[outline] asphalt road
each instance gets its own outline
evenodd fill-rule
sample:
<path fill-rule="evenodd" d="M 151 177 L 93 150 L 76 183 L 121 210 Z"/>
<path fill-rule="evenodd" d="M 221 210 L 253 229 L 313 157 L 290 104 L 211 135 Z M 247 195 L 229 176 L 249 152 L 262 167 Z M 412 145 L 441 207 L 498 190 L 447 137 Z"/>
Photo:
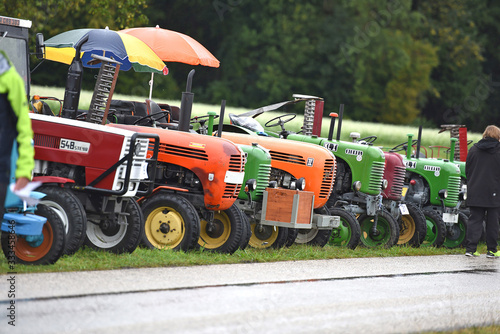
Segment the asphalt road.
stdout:
<path fill-rule="evenodd" d="M 0 308 L 3 314 L 0 318 L 0 333 L 276 333 L 408 333 L 435 330 L 447 330 L 500 323 L 500 260 L 481 258 L 467 258 L 462 255 L 443 256 L 322 260 L 252 264 L 224 265 L 63 273 L 0 275 Z M 16 298 L 8 297 L 13 288 Z"/>

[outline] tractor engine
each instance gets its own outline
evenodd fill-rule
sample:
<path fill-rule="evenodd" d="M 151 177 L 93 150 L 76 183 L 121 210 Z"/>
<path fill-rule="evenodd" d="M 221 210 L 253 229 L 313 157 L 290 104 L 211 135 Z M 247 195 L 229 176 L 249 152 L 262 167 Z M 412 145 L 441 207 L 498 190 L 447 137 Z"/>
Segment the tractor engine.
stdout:
<path fill-rule="evenodd" d="M 427 183 L 422 176 L 412 173 L 407 173 L 405 179 L 405 184 L 409 184 L 409 186 L 405 199 L 407 202 L 411 202 L 416 203 L 421 206 L 424 206 L 429 200 L 430 189 Z"/>
<path fill-rule="evenodd" d="M 165 163 L 159 163 L 156 170 L 155 181 L 157 183 L 164 183 L 168 185 L 174 185 L 177 187 L 186 188 L 193 192 L 197 192 L 202 193 L 203 189 L 200 179 L 190 170 L 184 167 L 177 165 Z"/>

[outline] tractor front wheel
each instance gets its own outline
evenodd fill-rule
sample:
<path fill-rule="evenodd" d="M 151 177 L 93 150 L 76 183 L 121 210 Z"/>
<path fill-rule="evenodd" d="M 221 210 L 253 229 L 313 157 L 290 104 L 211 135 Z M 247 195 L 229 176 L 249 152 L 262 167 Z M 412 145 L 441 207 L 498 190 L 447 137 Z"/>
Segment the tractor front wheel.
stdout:
<path fill-rule="evenodd" d="M 454 248 L 461 247 L 464 243 L 466 235 L 467 224 L 468 222 L 468 217 L 464 213 L 460 212 L 459 215 L 457 224 L 447 225 L 446 228 L 446 236 L 443 245 L 448 248 Z"/>
<path fill-rule="evenodd" d="M 397 243 L 399 236 L 399 228 L 397 222 L 391 214 L 384 210 L 381 210 L 378 214 L 376 229 L 373 229 L 375 222 L 375 217 L 363 214 L 358 217 L 358 221 L 361 229 L 361 241 L 364 246 L 371 247 L 383 246 L 389 248 L 393 246 Z"/>
<path fill-rule="evenodd" d="M 423 209 L 424 214 L 426 219 L 427 230 L 425 239 L 422 245 L 425 246 L 430 246 L 439 247 L 443 245 L 446 235 L 446 226 L 440 213 L 434 210 L 430 209 Z"/>
<path fill-rule="evenodd" d="M 41 238 L 39 238 L 35 241 L 27 241 L 25 237 L 2 231 L 1 240 L 2 249 L 7 259 L 16 263 L 34 265 L 45 265 L 55 263 L 63 254 L 65 247 L 65 230 L 63 222 L 59 215 L 52 209 L 42 204 L 38 204 L 35 214 L 47 218 L 47 220 L 43 226 Z"/>
<path fill-rule="evenodd" d="M 252 236 L 250 237 L 249 245 L 254 248 L 258 248 L 262 249 L 269 248 L 274 248 L 276 249 L 284 247 L 287 241 L 288 228 L 275 226 L 264 225 L 256 223 L 251 223 Z"/>
<path fill-rule="evenodd" d="M 409 215 L 401 215 L 398 220 L 400 231 L 400 233 L 398 241 L 398 245 L 409 245 L 413 247 L 419 247 L 423 242 L 425 238 L 427 232 L 426 219 L 424 214 L 422 210 L 416 205 L 412 203 L 406 203 Z"/>
<path fill-rule="evenodd" d="M 143 203 L 142 208 L 145 219 L 145 232 L 142 238 L 142 243 L 147 247 L 151 249 L 167 249 L 187 251 L 195 248 L 200 235 L 200 220 L 195 208 L 188 200 L 175 194 L 170 194 L 160 193 L 152 196 Z"/>
<path fill-rule="evenodd" d="M 125 213 L 118 215 L 114 221 L 104 219 L 94 222 L 90 220 L 87 225 L 86 238 L 84 244 L 89 247 L 98 250 L 104 250 L 115 254 L 132 253 L 137 247 L 141 238 L 143 226 L 143 216 L 139 205 L 131 198 L 126 204 Z"/>
<path fill-rule="evenodd" d="M 200 236 L 198 242 L 198 246 L 210 251 L 232 254 L 240 247 L 244 231 L 244 223 L 241 211 L 234 203 L 229 209 L 215 212 L 213 222 L 208 222 L 202 218 L 200 221 Z"/>
<path fill-rule="evenodd" d="M 341 208 L 329 208 L 330 215 L 340 217 L 340 226 L 333 229 L 330 237 L 329 244 L 335 246 L 346 247 L 350 249 L 355 249 L 360 242 L 360 235 L 361 233 L 360 226 L 354 214 Z"/>

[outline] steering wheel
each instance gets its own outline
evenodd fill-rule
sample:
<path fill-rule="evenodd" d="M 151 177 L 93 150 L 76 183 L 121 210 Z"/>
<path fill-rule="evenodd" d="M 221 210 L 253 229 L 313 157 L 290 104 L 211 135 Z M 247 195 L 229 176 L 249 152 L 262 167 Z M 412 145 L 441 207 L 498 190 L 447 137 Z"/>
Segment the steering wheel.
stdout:
<path fill-rule="evenodd" d="M 297 115 L 295 114 L 284 114 L 286 115 L 281 115 L 274 118 L 273 118 L 267 122 L 266 122 L 264 126 L 267 127 L 281 126 L 286 123 L 289 122 L 295 118 L 296 118 Z M 279 120 L 275 123 L 271 123 L 276 120 Z"/>
<path fill-rule="evenodd" d="M 407 146 L 408 142 L 404 142 L 402 143 L 397 145 L 388 151 L 391 152 L 397 152 L 405 149 L 405 146 Z M 416 139 L 412 140 L 412 146 L 417 144 L 418 142 L 418 140 L 414 140 Z"/>
<path fill-rule="evenodd" d="M 191 117 L 190 123 L 201 123 L 201 124 L 205 123 L 208 119 L 208 118 L 212 116 L 215 120 L 216 119 L 220 116 L 218 115 L 213 115 L 215 116 L 209 115 L 204 115 L 200 116 L 196 116 L 192 118 Z"/>
<path fill-rule="evenodd" d="M 365 138 L 358 139 L 358 142 L 364 141 L 367 144 L 372 144 L 378 137 L 375 135 L 370 135 L 372 136 L 363 137 Z"/>
<path fill-rule="evenodd" d="M 163 117 L 167 116 L 169 113 L 169 111 L 162 111 L 164 110 L 147 115 L 136 120 L 133 124 L 134 125 L 136 125 L 144 120 L 149 119 L 147 124 L 151 124 L 152 125 Z"/>

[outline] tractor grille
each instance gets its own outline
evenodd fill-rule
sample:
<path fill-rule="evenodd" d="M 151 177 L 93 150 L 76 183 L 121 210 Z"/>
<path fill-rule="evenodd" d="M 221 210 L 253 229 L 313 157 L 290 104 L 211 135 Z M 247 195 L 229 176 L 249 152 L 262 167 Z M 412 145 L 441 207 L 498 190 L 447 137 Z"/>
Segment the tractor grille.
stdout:
<path fill-rule="evenodd" d="M 37 146 L 53 148 L 59 148 L 60 144 L 60 138 L 59 138 L 52 136 L 35 134 L 34 137 L 34 145 Z"/>
<path fill-rule="evenodd" d="M 374 163 L 371 170 L 369 184 L 369 190 L 375 192 L 380 192 L 381 190 L 382 183 L 384 172 L 385 162 L 374 162 Z"/>
<path fill-rule="evenodd" d="M 327 159 L 325 162 L 322 182 L 320 191 L 319 198 L 324 198 L 328 199 L 332 190 L 333 190 L 333 181 L 335 177 L 336 170 L 335 169 L 335 163 L 333 159 Z"/>
<path fill-rule="evenodd" d="M 229 164 L 229 168 L 228 170 L 236 172 L 243 172 L 244 170 L 244 156 L 242 155 L 231 155 L 230 158 Z"/>
<path fill-rule="evenodd" d="M 241 184 L 226 184 L 226 186 L 224 190 L 223 198 L 232 198 L 236 199 L 241 189 Z"/>
<path fill-rule="evenodd" d="M 289 154 L 281 152 L 274 151 L 270 151 L 270 156 L 271 154 L 272 159 L 279 161 L 297 164 L 302 165 L 306 165 L 305 160 L 302 156 L 298 155 Z"/>
<path fill-rule="evenodd" d="M 271 170 L 271 165 L 269 164 L 260 164 L 259 166 L 258 175 L 256 180 L 257 182 L 257 186 L 255 192 L 256 196 L 263 196 L 263 191 L 264 191 L 267 186 L 268 188 L 270 178 Z"/>
<path fill-rule="evenodd" d="M 388 192 L 388 196 L 389 198 L 393 198 L 398 200 L 400 199 L 402 195 L 402 191 L 404 184 L 406 169 L 404 166 L 395 166 L 394 170 L 392 172 L 392 180 L 388 180 L 388 182 L 391 186 Z"/>
<path fill-rule="evenodd" d="M 447 191 L 448 189 L 448 196 L 445 200 L 445 205 L 448 206 L 454 206 L 457 204 L 459 195 L 460 187 L 460 177 L 456 176 L 455 177 L 451 176 L 450 178 L 449 176 Z"/>
<path fill-rule="evenodd" d="M 232 155 L 230 157 L 228 170 L 234 172 L 244 172 L 245 156 L 244 154 L 238 154 Z M 232 184 L 226 183 L 226 186 L 224 190 L 223 198 L 232 198 L 236 199 L 241 189 L 241 184 Z"/>
<path fill-rule="evenodd" d="M 160 142 L 159 149 L 159 154 L 164 154 L 177 156 L 206 161 L 208 160 L 208 156 L 204 149 L 198 149 L 190 147 L 190 148 L 174 145 L 165 144 Z M 152 148 L 150 145 L 150 151 Z"/>

